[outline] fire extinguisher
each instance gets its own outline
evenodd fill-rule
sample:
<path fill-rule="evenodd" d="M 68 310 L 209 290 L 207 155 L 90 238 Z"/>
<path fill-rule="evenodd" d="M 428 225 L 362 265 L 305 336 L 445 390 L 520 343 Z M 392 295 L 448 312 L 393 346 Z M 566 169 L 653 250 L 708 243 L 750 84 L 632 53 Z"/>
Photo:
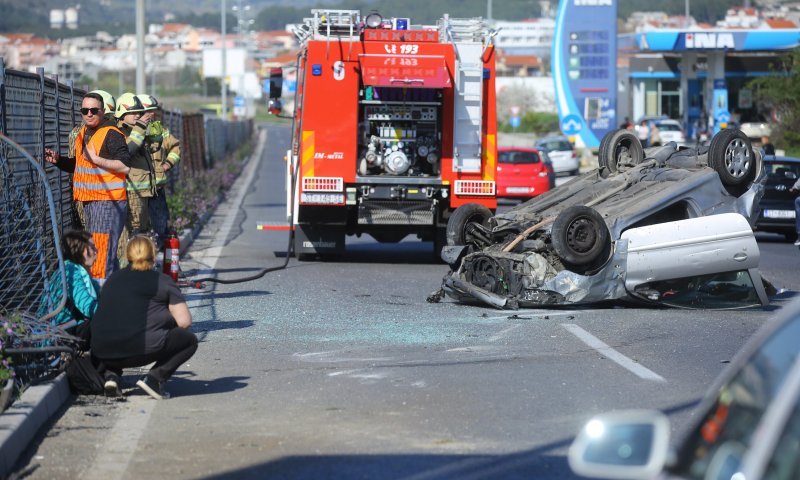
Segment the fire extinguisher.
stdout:
<path fill-rule="evenodd" d="M 176 235 L 172 234 L 165 242 L 164 245 L 163 268 L 163 273 L 171 276 L 172 279 L 177 282 L 178 278 L 179 268 L 180 246 L 180 242 Z"/>

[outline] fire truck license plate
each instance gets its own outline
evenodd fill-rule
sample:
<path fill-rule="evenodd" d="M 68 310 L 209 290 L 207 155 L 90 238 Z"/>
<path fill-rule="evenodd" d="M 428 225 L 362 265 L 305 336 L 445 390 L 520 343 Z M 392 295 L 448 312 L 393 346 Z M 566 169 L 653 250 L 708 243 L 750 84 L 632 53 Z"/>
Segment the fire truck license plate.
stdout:
<path fill-rule="evenodd" d="M 507 187 L 507 193 L 528 193 L 530 188 L 526 187 Z"/>

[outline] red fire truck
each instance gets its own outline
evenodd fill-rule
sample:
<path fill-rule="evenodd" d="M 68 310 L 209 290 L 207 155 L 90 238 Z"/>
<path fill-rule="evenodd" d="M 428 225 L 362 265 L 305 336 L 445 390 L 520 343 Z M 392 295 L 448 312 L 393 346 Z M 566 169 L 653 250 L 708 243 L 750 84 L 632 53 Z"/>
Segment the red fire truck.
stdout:
<path fill-rule="evenodd" d="M 453 19 L 445 15 L 436 26 L 413 26 L 408 18 L 385 19 L 374 12 L 362 18 L 358 10 L 316 10 L 295 30 L 302 47 L 298 56 L 292 146 L 287 155 L 287 212 L 295 232 L 294 250 L 299 258 L 343 252 L 346 235 L 369 234 L 380 242 L 397 242 L 410 234 L 433 243 L 437 255 L 446 240 L 456 244 L 468 222 L 485 222 L 496 208 L 495 186 L 496 150 L 495 51 L 491 40 L 493 36 L 481 19 Z M 272 86 L 280 84 L 280 70 L 272 73 Z M 272 107 L 278 107 L 281 101 L 270 93 Z"/>

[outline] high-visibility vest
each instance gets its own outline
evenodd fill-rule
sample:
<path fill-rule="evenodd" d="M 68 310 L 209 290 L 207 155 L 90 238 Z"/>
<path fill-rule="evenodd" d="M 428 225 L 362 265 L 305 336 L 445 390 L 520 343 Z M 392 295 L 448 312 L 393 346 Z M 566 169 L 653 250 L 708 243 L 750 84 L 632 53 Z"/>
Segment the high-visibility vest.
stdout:
<path fill-rule="evenodd" d="M 84 137 L 87 127 L 83 127 L 76 138 L 76 164 L 73 179 L 73 199 L 80 201 L 111 200 L 127 200 L 125 181 L 126 176 L 124 173 L 107 171 L 93 163 L 83 147 L 84 143 Z M 99 128 L 92 136 L 87 145 L 92 145 L 95 151 L 99 154 L 109 131 L 113 130 L 123 134 L 119 129 L 113 126 L 105 126 Z"/>

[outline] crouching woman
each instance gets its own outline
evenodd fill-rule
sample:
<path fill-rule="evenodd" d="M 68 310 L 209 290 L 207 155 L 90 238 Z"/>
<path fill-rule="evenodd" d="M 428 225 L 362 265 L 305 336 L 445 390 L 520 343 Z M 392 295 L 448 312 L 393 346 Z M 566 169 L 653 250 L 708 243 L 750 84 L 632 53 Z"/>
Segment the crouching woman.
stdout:
<path fill-rule="evenodd" d="M 185 300 L 175 282 L 168 276 L 154 270 L 156 247 L 148 237 L 137 236 L 128 243 L 126 251 L 129 266 L 112 274 L 103 287 L 98 307 L 91 325 L 91 352 L 101 363 L 101 369 L 105 368 L 105 389 L 107 395 L 121 395 L 119 380 L 123 369 L 143 366 L 155 362 L 149 373 L 136 382 L 138 386 L 155 399 L 169 398 L 169 394 L 163 390 L 163 385 L 179 367 L 195 353 L 198 343 L 197 337 L 190 330 L 192 318 Z"/>

